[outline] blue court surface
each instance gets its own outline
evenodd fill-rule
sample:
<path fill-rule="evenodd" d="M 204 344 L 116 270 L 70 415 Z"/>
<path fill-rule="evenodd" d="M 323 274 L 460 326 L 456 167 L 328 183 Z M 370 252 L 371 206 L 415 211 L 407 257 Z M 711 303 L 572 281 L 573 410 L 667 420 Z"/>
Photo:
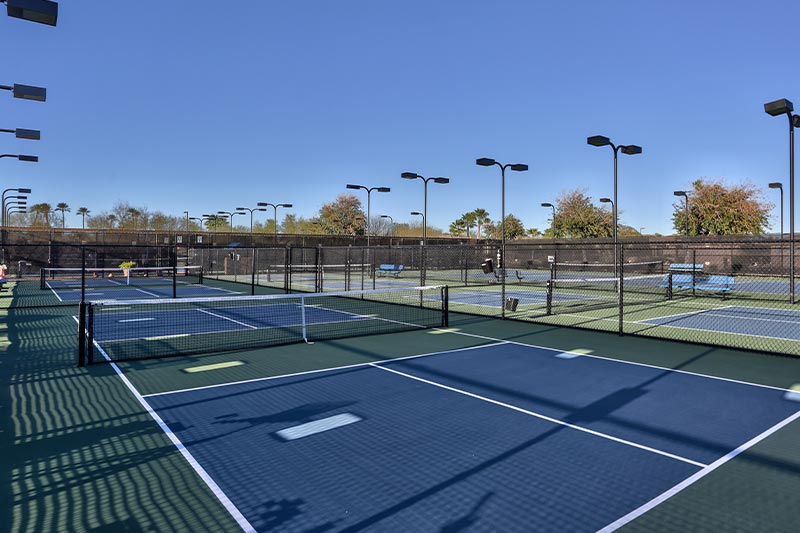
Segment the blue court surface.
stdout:
<path fill-rule="evenodd" d="M 499 308 L 502 307 L 502 297 L 499 286 L 497 289 L 487 290 L 468 290 L 460 291 L 455 288 L 451 288 L 448 295 L 450 303 L 458 303 L 483 306 L 495 307 Z M 547 294 L 546 289 L 541 289 L 522 290 L 514 289 L 506 289 L 505 296 L 519 299 L 519 305 L 545 305 Z M 553 297 L 553 302 L 561 302 L 577 300 L 590 300 L 598 298 L 592 296 L 565 292 L 554 292 Z"/>
<path fill-rule="evenodd" d="M 661 317 L 639 321 L 645 324 L 727 333 L 765 337 L 790 340 L 800 340 L 800 311 L 786 309 L 764 308 L 741 306 L 726 306 L 717 308 L 691 312 Z"/>
<path fill-rule="evenodd" d="M 800 405 L 788 391 L 664 369 L 503 342 L 479 347 L 260 380 L 146 395 L 143 400 L 190 462 L 245 530 L 276 531 L 583 531 L 612 530 L 658 501 L 661 494 L 694 475 L 702 476 L 732 456 L 766 436 L 800 410 Z"/>
<path fill-rule="evenodd" d="M 104 285 L 95 284 L 86 288 L 86 301 L 92 301 L 126 299 L 159 298 L 173 298 L 172 286 L 167 284 L 136 286 L 104 284 Z M 178 283 L 176 288 L 178 297 L 198 297 L 229 296 L 237 294 L 229 290 L 200 285 Z M 63 287 L 56 288 L 52 286 L 50 289 L 60 301 L 69 302 L 81 302 L 81 291 L 79 283 L 77 288 Z"/>

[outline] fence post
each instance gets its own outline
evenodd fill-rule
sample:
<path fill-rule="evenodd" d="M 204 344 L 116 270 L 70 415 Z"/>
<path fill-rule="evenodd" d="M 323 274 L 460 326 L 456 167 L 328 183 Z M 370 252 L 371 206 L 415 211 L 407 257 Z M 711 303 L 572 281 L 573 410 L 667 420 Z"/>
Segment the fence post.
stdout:
<path fill-rule="evenodd" d="M 257 250 L 254 246 L 252 249 L 252 254 L 251 277 L 251 295 L 255 295 L 256 278 L 257 260 Z"/>
<path fill-rule="evenodd" d="M 81 245 L 81 302 L 85 302 L 86 288 L 86 267 L 85 246 Z"/>
<path fill-rule="evenodd" d="M 620 336 L 624 335 L 624 323 L 623 319 L 624 315 L 624 256 L 623 247 L 621 243 L 615 245 L 618 250 L 618 262 L 619 266 L 618 271 L 619 275 L 618 280 L 618 301 L 619 305 L 618 314 L 618 333 Z"/>

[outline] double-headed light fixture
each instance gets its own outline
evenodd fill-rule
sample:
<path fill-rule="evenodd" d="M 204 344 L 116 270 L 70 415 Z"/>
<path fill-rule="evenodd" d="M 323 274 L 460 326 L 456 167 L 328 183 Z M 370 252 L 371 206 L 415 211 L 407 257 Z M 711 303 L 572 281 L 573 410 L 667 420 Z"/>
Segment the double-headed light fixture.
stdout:
<path fill-rule="evenodd" d="M 366 223 L 367 243 L 368 248 L 370 244 L 370 228 L 371 206 L 371 192 L 375 191 L 383 193 L 387 193 L 392 190 L 388 187 L 367 187 L 362 185 L 354 184 L 347 184 L 346 187 L 348 189 L 358 190 L 362 189 L 367 191 L 368 203 L 368 210 Z"/>

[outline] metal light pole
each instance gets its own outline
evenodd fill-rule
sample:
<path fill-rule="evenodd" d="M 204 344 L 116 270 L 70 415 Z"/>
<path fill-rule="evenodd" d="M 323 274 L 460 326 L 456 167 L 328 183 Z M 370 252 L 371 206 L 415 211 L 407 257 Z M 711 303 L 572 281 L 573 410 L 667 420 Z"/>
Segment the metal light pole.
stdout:
<path fill-rule="evenodd" d="M 426 221 L 426 219 L 425 214 L 420 212 L 414 211 L 415 212 L 410 212 L 411 215 L 416 216 L 421 216 L 422 218 L 423 224 L 423 228 L 424 228 Z"/>
<path fill-rule="evenodd" d="M 689 191 L 674 191 L 673 195 L 677 197 L 684 197 L 685 201 L 684 203 L 685 209 L 686 236 L 690 236 L 689 225 L 689 203 L 688 205 L 689 199 Z"/>
<path fill-rule="evenodd" d="M 381 213 L 380 218 L 388 218 L 390 221 L 391 228 L 390 232 L 393 237 L 394 235 L 394 230 L 395 228 L 393 219 L 390 215 L 382 214 Z"/>
<path fill-rule="evenodd" d="M 369 188 L 365 186 L 361 185 L 353 184 L 347 184 L 346 187 L 348 189 L 356 189 L 354 190 L 362 189 L 367 191 L 368 201 L 368 210 L 366 224 L 367 243 L 367 247 L 371 246 L 370 245 L 370 235 L 371 201 L 371 193 L 373 190 L 378 192 L 387 193 L 392 190 L 388 187 L 373 187 Z"/>
<path fill-rule="evenodd" d="M 2 220 L 0 221 L 0 225 L 4 226 L 6 225 L 5 214 L 5 204 L 6 200 L 11 199 L 27 199 L 26 195 L 31 193 L 31 188 L 7 188 L 2 193 L 2 213 L 0 213 Z M 6 193 L 14 191 L 23 194 L 12 196 L 6 196 Z"/>
<path fill-rule="evenodd" d="M 776 188 L 780 190 L 780 238 L 781 246 L 780 250 L 781 266 L 781 272 L 783 271 L 784 259 L 782 244 L 784 237 L 784 194 L 783 187 L 782 183 L 778 182 L 768 183 L 768 187 L 772 189 L 776 189 Z"/>
<path fill-rule="evenodd" d="M 555 207 L 552 203 L 547 202 L 543 202 L 542 204 L 541 202 L 541 207 L 546 208 L 552 208 L 553 216 L 553 220 L 551 226 L 551 227 L 553 231 L 553 237 L 555 238 L 557 237 L 555 229 L 556 208 Z"/>
<path fill-rule="evenodd" d="M 228 217 L 229 217 L 229 232 L 232 232 L 233 224 L 233 216 L 237 214 L 245 214 L 243 213 L 236 212 L 218 211 L 217 214 L 220 215 L 224 215 Z"/>
<path fill-rule="evenodd" d="M 446 184 L 450 182 L 449 178 L 443 177 L 430 177 L 426 178 L 416 173 L 408 172 L 402 172 L 401 177 L 405 179 L 419 179 L 423 181 L 424 185 L 424 199 L 423 212 L 424 216 L 423 227 L 423 245 L 427 245 L 427 226 L 426 222 L 427 218 L 427 188 L 429 180 L 439 184 Z"/>
<path fill-rule="evenodd" d="M 0 154 L 0 158 L 10 157 L 12 158 L 16 158 L 20 161 L 31 162 L 38 162 L 38 156 L 29 155 L 11 154 Z"/>
<path fill-rule="evenodd" d="M 772 116 L 786 115 L 789 123 L 789 224 L 789 236 L 790 258 L 789 272 L 790 284 L 790 303 L 795 304 L 795 251 L 794 200 L 795 196 L 794 187 L 794 127 L 800 127 L 800 116 L 793 114 L 793 103 L 785 98 L 764 104 L 764 109 L 766 113 Z"/>
<path fill-rule="evenodd" d="M 254 211 L 267 211 L 266 208 L 255 208 L 241 207 L 237 207 L 236 210 L 239 211 L 249 211 L 250 213 L 250 233 L 254 232 L 253 231 L 253 215 Z"/>
<path fill-rule="evenodd" d="M 261 207 L 261 206 L 266 207 L 273 207 L 274 213 L 274 232 L 276 243 L 277 243 L 278 226 L 277 223 L 277 209 L 280 207 L 288 208 L 292 208 L 293 204 L 286 203 L 276 204 L 271 203 L 267 202 L 258 202 L 257 205 Z"/>
<path fill-rule="evenodd" d="M 613 150 L 614 172 L 613 195 L 613 202 L 612 206 L 613 210 L 613 222 L 614 264 L 616 265 L 618 261 L 618 152 L 622 151 L 623 154 L 630 155 L 642 154 L 642 147 L 635 145 L 614 145 L 608 137 L 596 135 L 587 138 L 587 144 L 598 147 L 603 146 L 610 146 Z M 617 274 L 617 270 L 615 265 L 615 277 Z"/>
<path fill-rule="evenodd" d="M 476 164 L 480 166 L 492 166 L 497 165 L 501 170 L 501 264 L 499 265 L 501 276 L 501 316 L 505 319 L 505 276 L 506 278 L 505 265 L 506 256 L 505 249 L 506 238 L 505 221 L 505 169 L 509 168 L 514 171 L 527 171 L 529 168 L 527 164 L 502 164 L 491 158 L 480 158 L 476 160 Z"/>

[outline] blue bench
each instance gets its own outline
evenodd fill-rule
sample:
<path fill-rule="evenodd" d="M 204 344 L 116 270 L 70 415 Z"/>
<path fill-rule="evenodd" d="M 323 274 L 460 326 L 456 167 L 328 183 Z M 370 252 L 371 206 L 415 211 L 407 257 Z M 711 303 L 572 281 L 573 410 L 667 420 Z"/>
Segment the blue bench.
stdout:
<path fill-rule="evenodd" d="M 404 270 L 404 265 L 400 264 L 381 264 L 375 271 L 376 276 L 388 275 L 392 275 L 395 277 L 399 277 L 400 273 Z"/>
<path fill-rule="evenodd" d="M 718 292 L 728 292 L 733 290 L 735 282 L 735 276 L 715 275 L 672 274 L 672 289 L 688 289 Z M 665 284 L 661 286 L 666 286 L 666 282 Z"/>

